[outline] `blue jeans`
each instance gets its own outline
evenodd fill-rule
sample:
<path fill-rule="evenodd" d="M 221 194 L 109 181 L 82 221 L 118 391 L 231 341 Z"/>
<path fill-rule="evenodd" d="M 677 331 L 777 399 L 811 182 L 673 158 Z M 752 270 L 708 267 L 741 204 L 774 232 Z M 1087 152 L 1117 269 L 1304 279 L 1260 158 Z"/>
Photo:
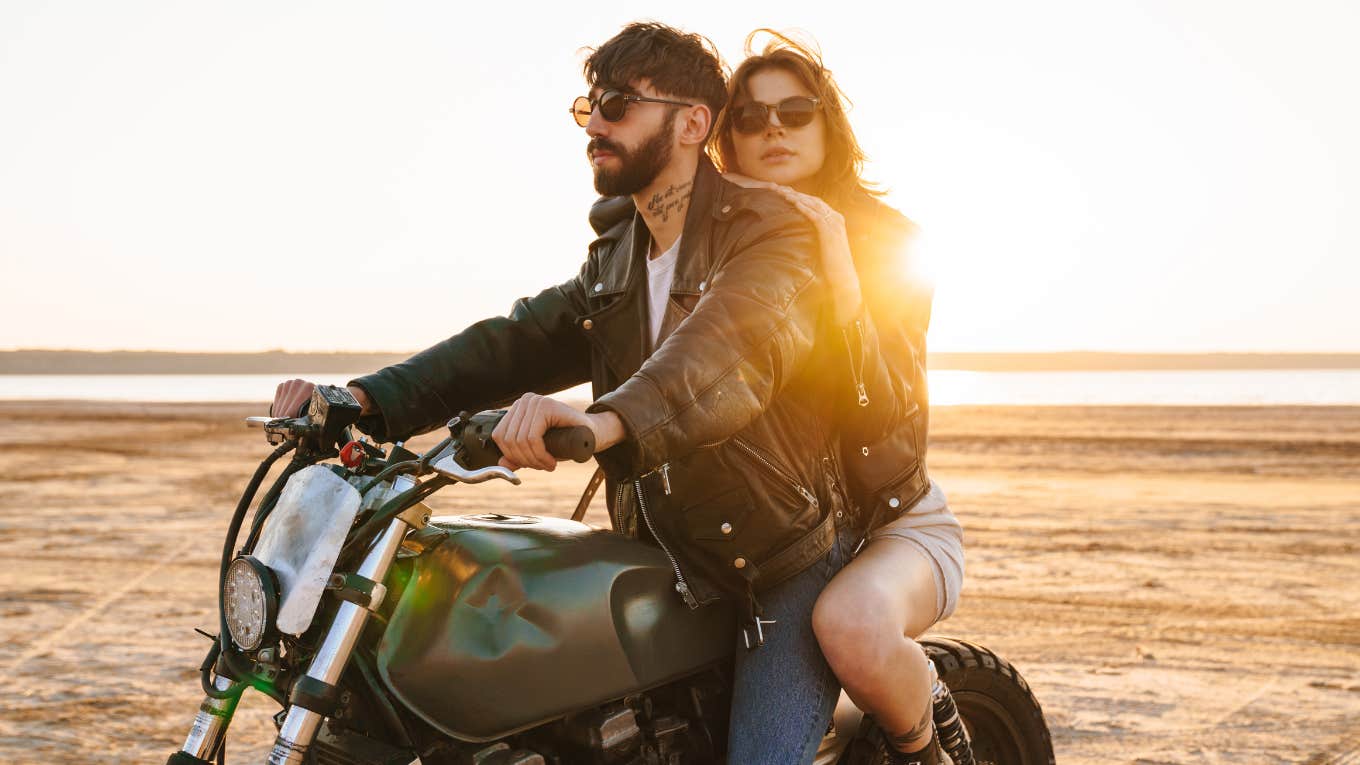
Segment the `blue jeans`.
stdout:
<path fill-rule="evenodd" d="M 765 645 L 748 650 L 738 634 L 727 762 L 737 765 L 795 765 L 811 763 L 828 728 L 841 687 L 820 651 L 812 626 L 812 608 L 825 585 L 848 561 L 853 541 L 850 534 L 841 530 L 828 554 L 802 572 L 758 596 L 766 619 L 774 619 L 778 623 L 764 627 Z"/>

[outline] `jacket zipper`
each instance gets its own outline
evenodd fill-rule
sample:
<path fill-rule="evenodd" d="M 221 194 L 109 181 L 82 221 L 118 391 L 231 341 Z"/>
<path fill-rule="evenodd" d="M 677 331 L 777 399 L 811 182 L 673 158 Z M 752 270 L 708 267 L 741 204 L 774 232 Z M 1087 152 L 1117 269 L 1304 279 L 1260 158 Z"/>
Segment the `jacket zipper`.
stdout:
<path fill-rule="evenodd" d="M 693 610 L 698 608 L 699 604 L 684 578 L 677 560 L 658 533 L 650 518 L 647 508 L 640 478 L 634 480 L 634 486 L 640 510 L 645 523 L 654 538 L 671 563 L 676 579 L 675 589 L 681 596 L 687 606 Z"/>
<path fill-rule="evenodd" d="M 788 473 L 779 467 L 771 460 L 767 458 L 752 445 L 737 436 L 731 440 L 739 447 L 751 455 L 796 491 L 814 507 L 820 506 L 815 495 Z"/>
<path fill-rule="evenodd" d="M 622 504 L 624 488 L 625 484 L 621 481 L 616 488 L 616 496 L 613 511 L 613 520 L 615 530 L 620 533 L 626 533 L 622 520 Z"/>
<path fill-rule="evenodd" d="M 867 395 L 866 386 L 863 380 L 863 360 L 862 355 L 864 344 L 864 334 L 861 320 L 856 319 L 854 324 L 859 341 L 858 346 L 861 351 L 859 363 L 856 363 L 855 353 L 851 346 L 848 328 L 842 330 L 849 359 L 849 363 L 852 380 L 854 383 L 857 396 L 857 402 L 860 407 L 865 407 L 870 403 Z"/>
<path fill-rule="evenodd" d="M 663 493 L 668 496 L 672 493 L 672 490 L 669 478 L 669 463 L 667 462 L 655 469 L 639 476 L 642 478 L 659 473 L 661 477 L 663 488 Z"/>

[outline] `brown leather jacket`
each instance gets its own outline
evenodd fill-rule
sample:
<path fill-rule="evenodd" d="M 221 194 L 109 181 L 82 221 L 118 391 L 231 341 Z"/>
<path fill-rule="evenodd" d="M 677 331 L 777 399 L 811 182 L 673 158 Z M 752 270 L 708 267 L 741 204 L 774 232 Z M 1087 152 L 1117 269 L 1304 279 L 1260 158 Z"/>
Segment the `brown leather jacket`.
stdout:
<path fill-rule="evenodd" d="M 826 336 L 824 289 L 814 273 L 818 257 L 815 232 L 805 218 L 776 194 L 729 184 L 704 158 L 697 172 L 659 346 L 649 354 L 646 299 L 649 234 L 637 214 L 604 226 L 576 277 L 515 303 L 509 316 L 485 319 L 408 360 L 354 381 L 370 395 L 382 414 L 361 421 L 360 426 L 380 439 L 397 439 L 436 428 L 460 409 L 476 410 L 505 404 L 526 391 L 553 392 L 590 380 L 595 398 L 591 411 L 615 411 L 627 427 L 626 441 L 596 456 L 606 474 L 608 507 L 616 530 L 659 542 L 675 566 L 678 592 L 694 608 L 725 591 L 750 595 L 802 570 L 826 553 L 849 506 L 820 368 L 810 364 L 818 335 Z"/>
<path fill-rule="evenodd" d="M 926 373 L 926 336 L 931 314 L 933 287 L 924 277 L 912 245 L 917 227 L 898 211 L 866 194 L 841 206 L 863 298 L 863 309 L 851 322 L 818 339 L 811 364 L 818 370 L 830 416 L 834 421 L 852 501 L 851 522 L 862 531 L 882 526 L 910 508 L 930 489 L 925 459 L 929 409 Z M 601 198 L 592 209 L 591 223 L 599 232 L 607 229 L 634 214 L 631 198 Z"/>
<path fill-rule="evenodd" d="M 898 211 L 867 195 L 842 207 L 853 256 L 861 284 L 865 310 L 841 332 L 848 382 L 833 389 L 844 463 L 855 505 L 857 525 L 871 529 L 889 521 L 916 503 L 930 489 L 925 460 L 929 408 L 926 375 L 926 334 L 930 320 L 933 288 L 925 278 L 909 247 L 916 227 Z"/>

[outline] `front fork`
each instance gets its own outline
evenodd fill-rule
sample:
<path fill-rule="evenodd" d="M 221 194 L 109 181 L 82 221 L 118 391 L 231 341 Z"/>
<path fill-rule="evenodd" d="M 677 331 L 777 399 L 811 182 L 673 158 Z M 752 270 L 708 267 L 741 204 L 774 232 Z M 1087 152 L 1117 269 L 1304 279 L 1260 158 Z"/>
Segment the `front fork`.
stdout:
<path fill-rule="evenodd" d="M 386 594 L 382 584 L 410 525 L 398 516 L 371 546 L 357 572 L 359 576 L 377 583 L 368 606 L 361 606 L 349 601 L 342 602 L 321 646 L 305 674 L 313 686 L 332 687 L 338 682 L 370 613 L 378 608 Z M 197 715 L 184 747 L 169 759 L 168 765 L 194 765 L 207 762 L 218 751 L 240 695 L 227 699 L 206 698 Z M 293 704 L 289 708 L 267 761 L 271 765 L 301 765 L 324 717 L 321 713 Z M 231 681 L 218 676 L 214 681 L 220 690 L 230 687 Z"/>
<path fill-rule="evenodd" d="M 209 762 L 217 753 L 222 744 L 224 735 L 241 695 L 236 694 L 222 699 L 206 697 L 195 717 L 192 727 L 181 750 L 170 757 L 167 765 L 191 765 Z M 224 691 L 231 687 L 232 682 L 226 678 L 215 675 L 214 686 L 218 691 Z"/>

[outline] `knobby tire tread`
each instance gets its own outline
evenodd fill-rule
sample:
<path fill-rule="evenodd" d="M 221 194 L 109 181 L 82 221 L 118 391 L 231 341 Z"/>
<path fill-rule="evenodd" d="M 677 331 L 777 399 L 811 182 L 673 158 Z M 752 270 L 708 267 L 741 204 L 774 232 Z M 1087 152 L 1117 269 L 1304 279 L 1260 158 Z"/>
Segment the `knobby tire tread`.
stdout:
<path fill-rule="evenodd" d="M 1019 694 L 1020 704 L 1007 706 L 1013 714 L 1024 713 L 1016 722 L 1039 735 L 1038 747 L 1043 750 L 1048 765 L 1053 763 L 1051 734 L 1045 721 L 1041 705 L 1029 685 L 1011 663 L 983 646 L 956 638 L 930 636 L 918 640 L 927 656 L 935 663 L 940 676 L 952 689 L 956 683 L 966 685 L 966 690 L 979 692 L 993 690 L 999 695 Z M 1011 687 L 1011 694 L 1006 694 L 1005 686 Z"/>

